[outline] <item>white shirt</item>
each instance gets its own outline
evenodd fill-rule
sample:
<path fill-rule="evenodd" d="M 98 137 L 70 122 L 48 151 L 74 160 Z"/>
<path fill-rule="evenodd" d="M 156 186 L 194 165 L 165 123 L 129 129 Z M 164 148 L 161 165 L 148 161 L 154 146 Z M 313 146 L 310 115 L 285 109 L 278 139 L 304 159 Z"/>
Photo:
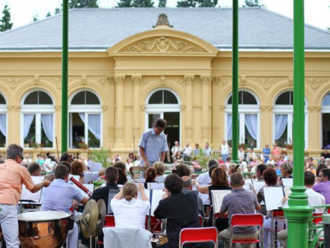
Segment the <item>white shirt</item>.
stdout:
<path fill-rule="evenodd" d="M 205 156 L 210 156 L 212 151 L 211 147 L 207 148 L 205 148 L 204 147 L 203 152 Z"/>
<path fill-rule="evenodd" d="M 226 145 L 221 145 L 221 153 L 222 155 L 227 154 L 229 154 L 229 148 L 228 144 L 224 144 Z"/>
<path fill-rule="evenodd" d="M 174 157 L 177 152 L 177 151 L 181 151 L 181 147 L 179 146 L 173 146 L 171 150 L 172 154 L 172 157 Z"/>
<path fill-rule="evenodd" d="M 186 147 L 186 145 L 183 149 L 183 153 L 187 155 L 190 155 L 192 152 L 192 148 L 190 147 Z"/>
<path fill-rule="evenodd" d="M 111 201 L 111 207 L 113 211 L 115 219 L 115 223 L 116 227 L 121 228 L 132 228 L 145 229 L 145 222 L 146 216 L 150 208 L 150 202 L 148 201 L 144 201 L 137 199 L 133 198 L 130 202 L 124 199 L 118 200 L 114 198 Z"/>
<path fill-rule="evenodd" d="M 209 185 L 211 183 L 211 179 L 209 175 L 209 172 L 205 172 L 207 173 L 200 174 L 197 178 L 198 183 L 201 185 Z M 209 205 L 210 203 L 209 194 L 203 194 L 199 193 L 199 195 L 202 200 L 204 205 Z"/>
<path fill-rule="evenodd" d="M 324 205 L 326 204 L 324 196 L 319 193 L 315 192 L 313 189 L 309 188 L 306 189 L 306 195 L 307 193 L 308 197 L 309 206 Z M 324 208 L 317 208 L 316 207 L 315 212 L 319 213 L 323 213 Z"/>
<path fill-rule="evenodd" d="M 238 153 L 239 160 L 240 159 L 244 160 L 245 156 L 245 153 L 243 149 L 243 151 L 239 150 Z"/>

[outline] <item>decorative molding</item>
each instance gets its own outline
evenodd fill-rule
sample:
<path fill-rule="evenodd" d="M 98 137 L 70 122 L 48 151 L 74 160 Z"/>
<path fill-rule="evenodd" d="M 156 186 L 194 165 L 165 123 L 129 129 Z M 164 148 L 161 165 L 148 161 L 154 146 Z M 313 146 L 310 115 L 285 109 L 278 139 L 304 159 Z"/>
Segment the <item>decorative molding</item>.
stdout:
<path fill-rule="evenodd" d="M 185 75 L 184 77 L 184 81 L 186 85 L 192 85 L 194 80 L 194 75 Z"/>
<path fill-rule="evenodd" d="M 107 105 L 103 105 L 102 108 L 105 112 L 108 108 L 108 106 Z"/>
<path fill-rule="evenodd" d="M 123 76 L 117 76 L 115 77 L 115 81 L 116 85 L 123 85 L 125 81 L 125 75 Z"/>
<path fill-rule="evenodd" d="M 24 78 L 19 77 L 15 78 L 3 78 L 1 79 L 0 77 L 0 84 L 4 84 L 8 85 L 10 89 L 15 89 L 18 85 L 22 84 L 30 79 L 31 78 Z"/>
<path fill-rule="evenodd" d="M 243 77 L 239 77 L 239 82 L 241 86 L 244 86 L 245 85 L 247 81 L 246 82 L 246 77 L 244 76 L 245 77 L 241 76 Z"/>
<path fill-rule="evenodd" d="M 20 106 L 18 105 L 7 105 L 8 110 L 11 111 L 16 111 L 20 110 Z"/>
<path fill-rule="evenodd" d="M 248 78 L 248 82 L 254 82 L 261 86 L 265 89 L 267 90 L 271 88 L 274 85 L 278 83 L 283 80 L 283 78 L 269 77 L 259 78 L 251 77 L 253 78 Z"/>
<path fill-rule="evenodd" d="M 86 85 L 87 83 L 87 79 L 86 75 L 82 75 L 84 76 L 81 76 L 81 81 L 82 85 Z"/>
<path fill-rule="evenodd" d="M 136 75 L 132 76 L 132 78 L 133 84 L 137 86 L 141 84 L 142 82 L 142 76 L 140 75 Z"/>
<path fill-rule="evenodd" d="M 166 77 L 165 76 L 161 76 L 160 79 L 160 83 L 163 85 L 165 85 L 166 81 Z"/>
<path fill-rule="evenodd" d="M 61 89 L 62 85 L 62 81 L 60 77 L 41 77 L 39 81 L 42 82 L 49 83 L 55 86 L 56 88 Z"/>
<path fill-rule="evenodd" d="M 312 112 L 316 111 L 317 112 L 321 110 L 321 106 L 310 106 L 309 105 L 308 110 Z"/>
<path fill-rule="evenodd" d="M 209 85 L 212 79 L 211 76 L 200 76 L 202 83 L 202 84 L 207 85 Z"/>
<path fill-rule="evenodd" d="M 184 104 L 180 104 L 182 105 L 180 106 L 182 111 L 185 110 L 186 106 Z"/>
<path fill-rule="evenodd" d="M 34 84 L 37 85 L 39 84 L 39 75 L 35 75 L 37 76 L 34 76 Z"/>
<path fill-rule="evenodd" d="M 219 86 L 221 83 L 221 77 L 217 76 L 216 76 L 212 78 L 212 81 L 213 85 Z"/>
<path fill-rule="evenodd" d="M 61 105 L 55 105 L 55 109 L 56 111 L 60 111 L 61 109 Z"/>
<path fill-rule="evenodd" d="M 219 109 L 222 111 L 224 111 L 224 110 L 226 107 L 226 105 L 219 105 Z"/>
<path fill-rule="evenodd" d="M 311 88 L 315 90 L 315 89 L 319 88 L 319 86 L 327 82 L 328 82 L 329 78 L 325 78 L 313 77 L 308 77 L 304 79 L 306 84 L 310 85 Z"/>
<path fill-rule="evenodd" d="M 149 38 L 135 42 L 121 49 L 119 52 L 132 53 L 200 53 L 207 52 L 205 49 L 189 41 L 172 37 L 160 36 L 153 38 Z"/>
<path fill-rule="evenodd" d="M 271 105 L 261 105 L 260 108 L 262 111 L 267 111 L 268 109 L 270 112 L 273 108 L 273 106 Z"/>
<path fill-rule="evenodd" d="M 156 28 L 160 26 L 167 26 L 171 28 L 173 28 L 173 25 L 170 25 L 169 20 L 168 22 L 168 18 L 166 14 L 163 13 L 159 15 L 158 18 L 157 22 L 155 26 L 152 27 L 155 28 Z"/>
<path fill-rule="evenodd" d="M 140 109 L 144 111 L 146 107 L 145 105 L 140 105 Z"/>
<path fill-rule="evenodd" d="M 232 78 L 229 76 L 224 76 L 226 77 L 221 77 L 221 84 L 225 86 L 226 85 L 231 83 L 232 82 Z"/>

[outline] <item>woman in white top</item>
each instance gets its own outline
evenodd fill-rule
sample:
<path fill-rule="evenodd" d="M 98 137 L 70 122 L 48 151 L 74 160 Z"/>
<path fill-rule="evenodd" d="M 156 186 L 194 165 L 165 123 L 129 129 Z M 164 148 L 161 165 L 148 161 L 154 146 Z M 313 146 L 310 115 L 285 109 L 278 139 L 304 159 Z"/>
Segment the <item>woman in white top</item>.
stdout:
<path fill-rule="evenodd" d="M 145 229 L 145 220 L 147 215 L 150 208 L 150 203 L 148 197 L 146 196 L 143 184 L 139 183 L 138 187 L 133 183 L 126 183 L 121 189 L 119 193 L 115 195 L 111 202 L 111 207 L 113 211 L 115 219 L 115 226 L 119 228 L 130 228 Z M 136 198 L 139 190 L 142 200 Z"/>

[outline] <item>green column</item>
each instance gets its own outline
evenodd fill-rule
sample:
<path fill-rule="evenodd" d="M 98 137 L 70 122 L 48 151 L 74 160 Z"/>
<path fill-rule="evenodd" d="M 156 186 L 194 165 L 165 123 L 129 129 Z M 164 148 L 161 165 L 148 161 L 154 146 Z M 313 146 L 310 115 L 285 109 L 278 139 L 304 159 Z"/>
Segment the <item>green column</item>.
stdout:
<path fill-rule="evenodd" d="M 239 67 L 238 63 L 239 57 L 238 53 L 239 45 L 238 39 L 239 33 L 239 23 L 238 12 L 239 14 L 238 0 L 233 0 L 233 13 L 232 20 L 233 24 L 232 33 L 232 86 L 232 161 L 237 163 L 239 162 L 238 157 L 238 144 L 239 140 L 238 135 L 238 81 L 238 73 Z"/>
<path fill-rule="evenodd" d="M 63 0 L 63 27 L 62 54 L 62 109 L 61 116 L 62 120 L 61 125 L 61 149 L 62 153 L 67 152 L 68 148 L 68 0 Z"/>
<path fill-rule="evenodd" d="M 288 219 L 288 248 L 308 248 L 308 223 L 312 210 L 308 205 L 308 198 L 305 192 L 306 189 L 304 185 L 304 148 L 305 144 L 304 139 L 304 88 L 305 78 L 304 31 L 304 0 L 294 0 L 294 118 L 293 137 L 294 145 L 293 152 L 294 174 L 292 193 L 289 198 L 289 207 L 284 209 L 286 218 Z"/>

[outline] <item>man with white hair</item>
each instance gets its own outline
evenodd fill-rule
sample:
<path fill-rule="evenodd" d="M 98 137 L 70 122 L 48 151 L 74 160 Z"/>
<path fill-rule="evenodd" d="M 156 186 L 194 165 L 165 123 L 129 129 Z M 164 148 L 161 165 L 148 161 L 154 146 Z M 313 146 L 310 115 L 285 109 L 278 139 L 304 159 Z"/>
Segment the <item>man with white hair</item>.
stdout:
<path fill-rule="evenodd" d="M 174 145 L 171 149 L 172 157 L 171 155 L 173 162 L 174 160 L 174 158 L 177 152 L 180 151 L 181 151 L 181 146 L 180 148 L 179 143 L 180 142 L 176 141 L 175 140 Z"/>

